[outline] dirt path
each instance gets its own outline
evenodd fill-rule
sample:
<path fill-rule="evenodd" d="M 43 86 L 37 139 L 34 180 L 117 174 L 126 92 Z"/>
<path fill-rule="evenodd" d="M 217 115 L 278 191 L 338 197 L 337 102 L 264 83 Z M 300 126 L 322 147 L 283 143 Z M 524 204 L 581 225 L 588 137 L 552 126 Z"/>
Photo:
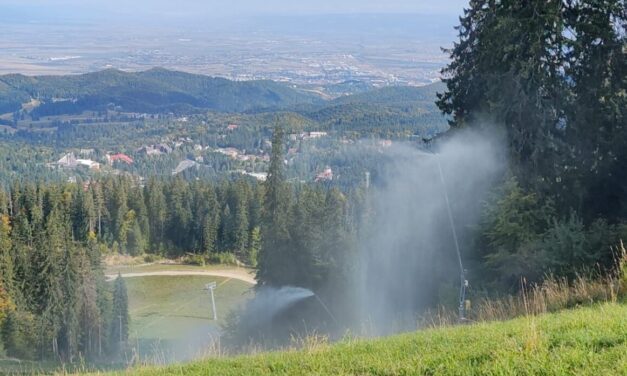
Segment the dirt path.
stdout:
<path fill-rule="evenodd" d="M 239 280 L 251 284 L 255 285 L 256 281 L 251 274 L 244 270 L 219 270 L 197 271 L 171 270 L 169 271 L 156 271 L 138 272 L 120 273 L 123 278 L 143 277 L 152 276 L 210 276 L 228 278 Z M 109 274 L 105 277 L 109 280 L 115 279 L 118 274 Z"/>

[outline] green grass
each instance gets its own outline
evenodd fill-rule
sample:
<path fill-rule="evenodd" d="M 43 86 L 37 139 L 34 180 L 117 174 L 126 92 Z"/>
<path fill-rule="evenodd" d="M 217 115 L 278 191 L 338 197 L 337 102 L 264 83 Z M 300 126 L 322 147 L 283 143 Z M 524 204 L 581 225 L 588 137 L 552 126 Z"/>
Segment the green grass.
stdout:
<path fill-rule="evenodd" d="M 230 358 L 217 358 L 185 365 L 179 365 L 162 368 L 142 368 L 130 369 L 125 373 L 136 375 L 503 375 L 627 375 L 627 305 L 604 304 L 598 306 L 533 317 L 526 317 L 504 322 L 496 322 L 428 330 L 376 340 L 349 340 L 333 345 L 320 344 L 307 346 L 304 350 L 279 352 Z"/>
<path fill-rule="evenodd" d="M 228 313 L 241 304 L 252 294 L 251 285 L 238 280 L 225 278 L 204 276 L 149 276 L 147 277 L 135 277 L 126 279 L 129 297 L 129 312 L 131 317 L 130 334 L 130 342 L 135 351 L 142 360 L 150 362 L 160 362 L 191 359 L 200 355 L 209 346 L 211 341 L 216 339 L 220 326 Z M 219 286 L 214 290 L 218 316 L 218 321 L 213 321 L 210 300 L 204 285 L 210 282 L 216 282 Z"/>

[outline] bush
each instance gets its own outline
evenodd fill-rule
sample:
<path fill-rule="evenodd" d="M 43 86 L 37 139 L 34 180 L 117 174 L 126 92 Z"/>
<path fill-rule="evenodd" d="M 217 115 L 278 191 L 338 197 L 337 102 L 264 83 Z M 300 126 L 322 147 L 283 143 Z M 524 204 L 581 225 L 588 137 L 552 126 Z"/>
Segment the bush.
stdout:
<path fill-rule="evenodd" d="M 145 254 L 143 258 L 145 263 L 153 263 L 158 261 L 162 259 L 163 258 L 159 255 L 153 254 Z"/>
<path fill-rule="evenodd" d="M 205 266 L 205 258 L 203 255 L 193 254 L 188 254 L 181 259 L 182 264 L 201 266 Z"/>
<path fill-rule="evenodd" d="M 208 256 L 207 261 L 211 264 L 219 264 L 224 265 L 239 266 L 240 262 L 234 254 L 226 252 L 227 253 L 213 253 Z"/>
<path fill-rule="evenodd" d="M 0 330 L 5 351 L 7 355 L 13 357 L 21 359 L 34 359 L 35 354 L 34 351 L 36 347 L 36 332 L 35 317 L 30 313 L 17 310 L 9 310 Z"/>

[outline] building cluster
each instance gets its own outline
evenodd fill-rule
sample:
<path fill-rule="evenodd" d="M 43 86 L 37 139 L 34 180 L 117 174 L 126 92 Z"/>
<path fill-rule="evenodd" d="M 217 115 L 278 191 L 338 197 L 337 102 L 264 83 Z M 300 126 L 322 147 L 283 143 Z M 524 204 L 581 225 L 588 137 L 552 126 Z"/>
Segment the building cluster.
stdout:
<path fill-rule="evenodd" d="M 259 181 L 266 181 L 268 176 L 268 172 L 250 172 L 243 170 L 237 170 L 234 172 L 244 175 L 252 177 L 258 180 Z"/>
<path fill-rule="evenodd" d="M 80 166 L 84 166 L 92 170 L 100 170 L 101 165 L 97 162 L 90 159 L 83 159 L 77 158 L 73 152 L 66 154 L 62 157 L 56 162 L 48 165 L 55 166 L 61 168 L 68 169 L 72 169 L 76 168 Z"/>
<path fill-rule="evenodd" d="M 317 139 L 328 136 L 328 132 L 320 131 L 310 131 L 312 132 L 308 132 L 294 133 L 289 135 L 289 139 L 292 141 L 303 140 L 313 139 Z"/>
<path fill-rule="evenodd" d="M 55 167 L 65 169 L 74 169 L 82 166 L 95 171 L 100 170 L 102 165 L 101 163 L 92 159 L 78 158 L 74 152 L 69 152 L 62 156 L 58 161 L 48 164 L 49 167 Z M 127 155 L 122 153 L 106 153 L 105 158 L 108 165 L 113 165 L 116 161 L 130 165 L 134 163 L 133 159 Z M 78 155 L 85 156 L 89 156 L 95 153 L 93 149 L 81 149 Z"/>
<path fill-rule="evenodd" d="M 239 149 L 231 147 L 226 148 L 219 148 L 215 149 L 215 152 L 226 155 L 232 159 L 240 161 L 255 161 L 260 160 L 266 162 L 270 160 L 269 155 L 265 154 L 262 155 L 246 154 L 245 151 L 240 151 Z"/>
<path fill-rule="evenodd" d="M 159 155 L 168 154 L 172 153 L 173 149 L 171 147 L 164 143 L 159 143 L 161 144 L 147 145 L 143 146 L 140 148 L 136 150 L 136 152 L 142 154 L 142 153 L 148 156 L 154 156 Z"/>
<path fill-rule="evenodd" d="M 316 175 L 315 182 L 330 181 L 334 180 L 333 179 L 333 172 L 331 168 L 330 167 L 326 167 L 323 171 Z"/>

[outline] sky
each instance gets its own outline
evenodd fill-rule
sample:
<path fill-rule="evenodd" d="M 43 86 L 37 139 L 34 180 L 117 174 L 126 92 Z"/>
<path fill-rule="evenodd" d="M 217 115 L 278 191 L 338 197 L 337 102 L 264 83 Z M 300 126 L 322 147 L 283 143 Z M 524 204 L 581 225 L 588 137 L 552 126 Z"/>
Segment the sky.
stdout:
<path fill-rule="evenodd" d="M 0 14 L 3 10 L 21 17 L 28 15 L 34 18 L 41 17 L 61 17 L 95 19 L 114 15 L 129 17 L 148 18 L 152 17 L 176 19 L 197 18 L 221 18 L 237 15 L 245 15 L 249 16 L 275 14 L 290 15 L 340 13 L 408 13 L 431 14 L 460 14 L 468 0 L 309 0 L 143 0 L 0 0 Z"/>

